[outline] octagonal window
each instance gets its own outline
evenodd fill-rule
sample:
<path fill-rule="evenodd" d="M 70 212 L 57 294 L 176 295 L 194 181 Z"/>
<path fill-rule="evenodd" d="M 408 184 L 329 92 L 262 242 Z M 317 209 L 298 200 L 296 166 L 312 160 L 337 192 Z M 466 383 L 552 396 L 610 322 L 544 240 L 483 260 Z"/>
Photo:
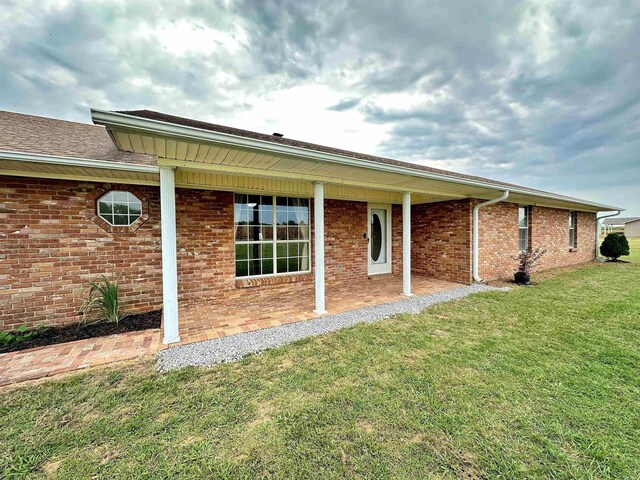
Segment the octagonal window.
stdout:
<path fill-rule="evenodd" d="M 97 204 L 98 216 L 113 226 L 128 226 L 132 224 L 142 216 L 142 201 L 129 191 L 112 190 L 97 199 Z"/>

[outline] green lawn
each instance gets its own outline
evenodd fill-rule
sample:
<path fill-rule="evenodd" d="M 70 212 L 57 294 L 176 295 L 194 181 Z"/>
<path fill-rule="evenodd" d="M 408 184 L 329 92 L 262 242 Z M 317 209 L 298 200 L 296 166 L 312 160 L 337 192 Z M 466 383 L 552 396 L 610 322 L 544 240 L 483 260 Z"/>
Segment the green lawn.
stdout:
<path fill-rule="evenodd" d="M 149 361 L 84 373 L 0 393 L 0 477 L 5 478 L 370 478 L 640 478 L 640 243 L 634 242 L 633 264 L 601 264 L 543 276 L 536 287 L 480 294 L 464 300 L 431 308 L 419 315 L 403 316 L 373 325 L 363 325 L 250 357 L 242 362 L 204 370 L 188 369 L 168 375 L 155 374 Z"/>

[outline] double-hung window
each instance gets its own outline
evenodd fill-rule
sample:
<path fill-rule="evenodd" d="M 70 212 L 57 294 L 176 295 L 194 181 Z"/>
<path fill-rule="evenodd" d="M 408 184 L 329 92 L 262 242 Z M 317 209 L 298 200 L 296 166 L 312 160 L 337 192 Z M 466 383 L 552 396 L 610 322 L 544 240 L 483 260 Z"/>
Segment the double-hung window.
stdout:
<path fill-rule="evenodd" d="M 309 199 L 259 195 L 234 194 L 235 264 L 235 277 L 239 278 L 303 272 L 310 272 L 310 222 Z"/>
<path fill-rule="evenodd" d="M 572 210 L 569 214 L 569 245 L 572 249 L 577 247 L 577 212 Z"/>
<path fill-rule="evenodd" d="M 531 210 L 531 206 L 522 206 L 518 208 L 519 222 L 519 249 L 521 252 L 528 251 L 530 247 L 529 242 L 530 216 Z"/>

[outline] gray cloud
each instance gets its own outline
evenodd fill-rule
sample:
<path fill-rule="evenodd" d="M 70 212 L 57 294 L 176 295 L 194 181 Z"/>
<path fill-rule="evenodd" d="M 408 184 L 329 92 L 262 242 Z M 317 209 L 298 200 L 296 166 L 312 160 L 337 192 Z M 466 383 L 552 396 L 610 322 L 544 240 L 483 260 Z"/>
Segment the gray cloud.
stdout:
<path fill-rule="evenodd" d="M 108 108 L 148 108 L 233 124 L 234 117 L 253 110 L 255 103 L 300 86 L 322 85 L 336 94 L 321 107 L 338 115 L 359 115 L 364 126 L 387 129 L 373 153 L 628 206 L 630 214 L 640 214 L 640 55 L 640 4 L 636 2 L 573 2 L 565 0 L 542 4 L 533 0 L 465 2 L 439 1 L 286 1 L 192 2 L 185 8 L 168 1 L 138 2 L 76 2 L 39 9 L 22 1 L 10 3 L 0 13 L 0 108 L 86 121 L 89 106 Z M 200 31 L 217 31 L 219 36 L 204 37 L 191 48 L 182 48 L 180 34 L 187 28 L 196 40 Z M 267 120 L 285 123 L 275 102 Z M 312 119 L 318 112 L 308 108 L 303 113 Z"/>
<path fill-rule="evenodd" d="M 335 104 L 331 106 L 327 107 L 328 110 L 340 112 L 350 110 L 356 107 L 360 104 L 360 99 L 354 98 L 348 98 L 342 100 Z"/>

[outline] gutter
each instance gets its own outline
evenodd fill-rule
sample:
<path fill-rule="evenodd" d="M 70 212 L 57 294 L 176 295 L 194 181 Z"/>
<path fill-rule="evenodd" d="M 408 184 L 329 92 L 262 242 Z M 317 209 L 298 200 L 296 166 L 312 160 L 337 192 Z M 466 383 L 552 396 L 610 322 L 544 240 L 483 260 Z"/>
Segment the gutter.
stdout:
<path fill-rule="evenodd" d="M 254 139 L 161 121 L 148 119 L 125 114 L 92 108 L 91 114 L 94 124 L 131 130 L 135 130 L 148 133 L 216 143 L 224 146 L 265 151 L 279 155 L 301 157 L 314 160 L 364 168 L 464 185 L 501 191 L 506 187 L 485 182 L 418 170 L 404 166 L 384 164 L 337 154 L 328 153 L 261 140 Z M 508 187 L 511 193 L 519 194 L 579 204 L 589 207 L 595 207 L 602 211 L 616 210 L 618 207 L 587 202 L 580 199 L 544 192 L 539 193 L 516 187 Z"/>
<path fill-rule="evenodd" d="M 100 168 L 104 169 L 145 173 L 159 173 L 159 167 L 152 165 L 144 165 L 83 158 L 54 156 L 50 155 L 19 152 L 5 151 L 0 150 L 0 160 L 5 160 L 25 162 L 38 163 L 89 168 Z"/>
<path fill-rule="evenodd" d="M 505 200 L 509 197 L 511 191 L 507 190 L 499 197 L 476 205 L 473 209 L 473 225 L 472 266 L 472 270 L 473 280 L 476 282 L 482 282 L 482 280 L 479 276 L 478 272 L 479 258 L 479 209 Z"/>
<path fill-rule="evenodd" d="M 601 216 L 596 218 L 595 247 L 595 261 L 601 258 L 599 250 L 599 240 L 601 229 L 601 224 L 600 222 L 602 219 L 614 217 L 620 214 L 622 210 L 617 210 L 617 212 L 613 214 L 609 214 Z"/>

